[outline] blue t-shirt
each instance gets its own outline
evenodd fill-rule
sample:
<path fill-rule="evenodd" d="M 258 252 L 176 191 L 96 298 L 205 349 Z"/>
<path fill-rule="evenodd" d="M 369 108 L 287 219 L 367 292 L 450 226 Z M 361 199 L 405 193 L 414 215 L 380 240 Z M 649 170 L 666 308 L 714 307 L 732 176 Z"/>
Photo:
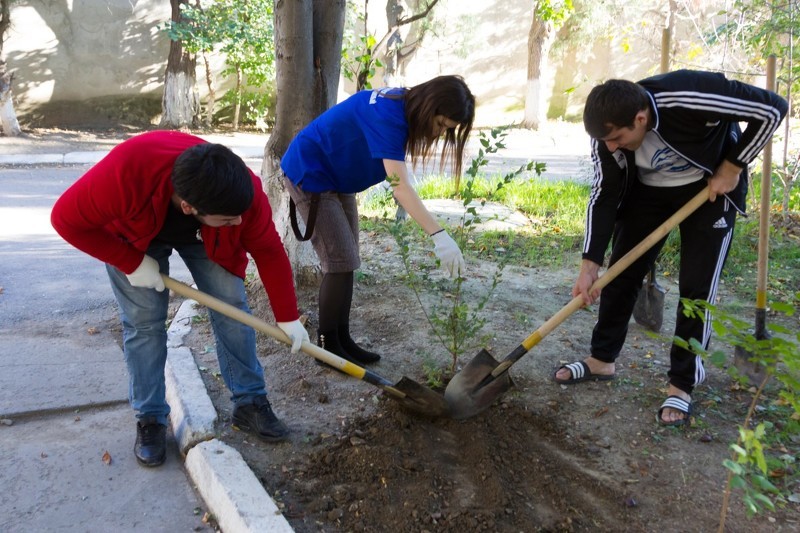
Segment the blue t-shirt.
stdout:
<path fill-rule="evenodd" d="M 408 127 L 405 117 L 405 105 L 402 99 L 387 98 L 386 94 L 401 95 L 405 89 L 383 88 L 360 91 L 323 113 L 313 121 L 294 138 L 281 161 L 281 168 L 289 179 L 305 191 L 314 193 L 323 192 L 356 193 L 387 179 L 383 159 L 404 161 Z"/>

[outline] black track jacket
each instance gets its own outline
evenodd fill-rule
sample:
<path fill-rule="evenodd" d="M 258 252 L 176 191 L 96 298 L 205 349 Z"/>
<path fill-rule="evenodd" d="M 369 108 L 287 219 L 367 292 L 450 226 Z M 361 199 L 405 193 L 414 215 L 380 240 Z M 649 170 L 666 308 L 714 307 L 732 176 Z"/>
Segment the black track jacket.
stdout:
<path fill-rule="evenodd" d="M 762 150 L 788 110 L 788 103 L 775 93 L 736 81 L 726 79 L 722 74 L 701 71 L 679 70 L 638 81 L 648 92 L 655 125 L 653 131 L 671 148 L 681 155 L 691 164 L 703 170 L 707 179 L 725 159 L 745 169 L 738 187 L 728 195 L 743 212 L 747 189 L 746 168 Z M 601 265 L 612 234 L 618 211 L 623 205 L 634 180 L 638 179 L 633 151 L 620 149 L 611 154 L 603 141 L 592 139 L 591 154 L 594 176 L 587 210 L 586 231 L 582 257 Z M 740 121 L 747 124 L 743 132 L 739 126 Z"/>

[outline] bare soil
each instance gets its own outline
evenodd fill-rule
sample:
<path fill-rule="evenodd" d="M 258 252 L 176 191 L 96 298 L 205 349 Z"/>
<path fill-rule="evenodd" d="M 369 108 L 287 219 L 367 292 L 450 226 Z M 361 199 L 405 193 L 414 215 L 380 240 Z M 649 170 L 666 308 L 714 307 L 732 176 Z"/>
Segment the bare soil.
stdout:
<path fill-rule="evenodd" d="M 658 426 L 655 415 L 666 394 L 669 336 L 674 326 L 677 287 L 671 279 L 660 279 L 668 291 L 662 337 L 653 337 L 633 321 L 614 381 L 561 386 L 549 379 L 556 366 L 586 357 L 596 309 L 578 311 L 509 370 L 516 385 L 488 410 L 467 420 L 431 419 L 404 411 L 379 388 L 318 365 L 306 354 L 291 355 L 283 345 L 264 337 L 258 342 L 274 409 L 293 431 L 289 443 L 268 445 L 230 428 L 231 402 L 221 379 L 207 322 L 201 324 L 187 337 L 219 415 L 219 438 L 239 450 L 297 532 L 429 532 L 632 531 L 709 532 L 718 529 L 727 471 L 722 465 L 753 396 L 735 384 L 723 370 L 708 366 L 708 381 L 694 392 L 695 423 L 687 430 Z M 363 265 L 356 285 L 351 329 L 357 341 L 384 355 L 371 369 L 394 382 L 405 376 L 426 385 L 425 361 L 446 367 L 452 359 L 431 333 L 415 295 L 402 281 L 403 270 L 390 237 L 362 234 Z M 458 363 L 464 364 L 485 347 L 499 360 L 569 301 L 574 272 L 509 267 L 482 315 L 487 319 L 482 338 Z M 775 512 L 747 518 L 739 494 L 734 492 L 728 512 L 725 532 L 798 531 L 800 506 L 792 504 Z M 491 263 L 470 259 L 466 297 L 478 299 L 495 268 Z M 316 288 L 299 289 L 299 301 L 313 339 L 316 322 Z M 274 321 L 262 289 L 252 286 L 251 303 L 257 316 Z M 428 306 L 435 297 L 428 294 L 423 302 Z M 798 448 L 782 451 L 798 456 Z"/>

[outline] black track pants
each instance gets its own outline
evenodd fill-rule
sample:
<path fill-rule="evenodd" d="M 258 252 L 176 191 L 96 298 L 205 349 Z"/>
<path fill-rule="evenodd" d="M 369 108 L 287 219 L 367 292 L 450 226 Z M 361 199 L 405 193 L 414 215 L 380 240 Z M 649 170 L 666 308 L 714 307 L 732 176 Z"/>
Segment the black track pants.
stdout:
<path fill-rule="evenodd" d="M 714 302 L 723 266 L 731 244 L 736 214 L 734 206 L 724 197 L 718 197 L 714 203 L 707 202 L 680 224 L 680 258 L 679 291 L 681 298 L 698 299 Z M 601 361 L 614 362 L 622 349 L 635 302 L 644 277 L 655 260 L 666 239 L 664 239 L 633 264 L 602 290 L 597 323 L 593 331 L 591 344 L 592 356 Z M 683 186 L 667 188 L 647 186 L 637 182 L 619 215 L 614 234 L 610 264 L 614 263 L 692 198 L 706 185 L 706 180 Z M 705 380 L 705 372 L 701 358 L 688 351 L 673 344 L 671 351 L 671 366 L 668 374 L 670 383 L 688 393 Z M 691 319 L 683 316 L 683 306 L 679 304 L 677 311 L 675 335 L 685 340 L 696 339 L 704 348 L 708 346 L 711 333 L 711 324 L 698 319 Z"/>

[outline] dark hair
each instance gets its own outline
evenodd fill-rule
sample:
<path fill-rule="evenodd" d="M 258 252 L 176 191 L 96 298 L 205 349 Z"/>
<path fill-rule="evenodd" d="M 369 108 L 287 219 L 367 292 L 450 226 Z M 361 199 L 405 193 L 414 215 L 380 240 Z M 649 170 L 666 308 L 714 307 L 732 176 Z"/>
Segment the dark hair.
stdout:
<path fill-rule="evenodd" d="M 242 159 L 225 146 L 219 144 L 201 143 L 187 149 L 179 155 L 174 164 L 171 178 L 175 192 L 180 198 L 188 203 L 202 215 L 216 215 L 239 216 L 249 208 L 254 198 L 254 189 L 250 173 Z"/>
<path fill-rule="evenodd" d="M 586 101 L 583 114 L 583 119 L 585 130 L 592 138 L 599 139 L 608 135 L 612 128 L 632 127 L 637 113 L 649 107 L 649 98 L 645 89 L 636 83 L 625 80 L 612 79 L 594 87 L 589 94 Z"/>
<path fill-rule="evenodd" d="M 409 130 L 406 146 L 406 151 L 414 162 L 417 158 L 427 159 L 439 141 L 439 136 L 433 135 L 434 117 L 440 115 L 456 122 L 458 126 L 454 128 L 448 128 L 444 133 L 442 155 L 440 163 L 443 168 L 446 159 L 453 158 L 454 172 L 457 177 L 461 172 L 464 148 L 473 124 L 475 112 L 475 98 L 461 76 L 446 75 L 437 77 L 408 89 L 404 94 L 405 106 L 405 114 Z"/>

